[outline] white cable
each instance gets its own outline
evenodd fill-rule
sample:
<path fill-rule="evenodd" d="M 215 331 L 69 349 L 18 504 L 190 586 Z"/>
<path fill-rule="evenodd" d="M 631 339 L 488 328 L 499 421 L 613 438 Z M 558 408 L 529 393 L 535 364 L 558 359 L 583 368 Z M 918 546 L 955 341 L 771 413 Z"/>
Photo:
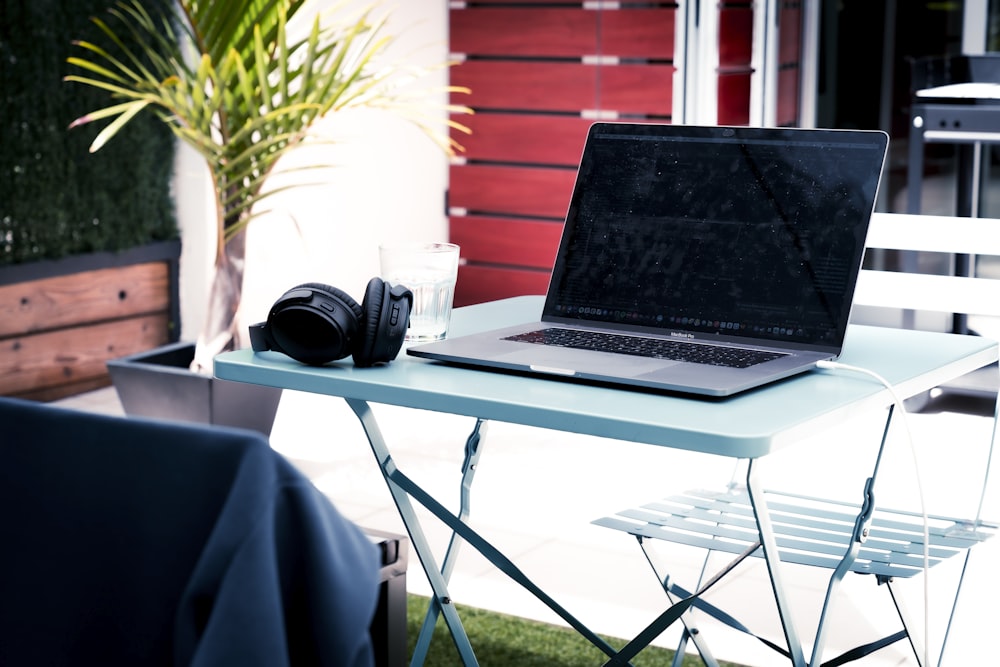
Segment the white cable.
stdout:
<path fill-rule="evenodd" d="M 924 648 L 923 664 L 930 665 L 929 656 L 930 637 L 929 630 L 929 611 L 930 607 L 929 592 L 929 517 L 926 509 L 919 458 L 908 416 L 903 400 L 893 386 L 883 377 L 877 373 L 868 369 L 830 360 L 816 362 L 817 368 L 833 370 L 839 370 L 863 374 L 873 378 L 883 385 L 890 392 L 900 417 L 912 457 L 923 526 L 923 600 Z"/>

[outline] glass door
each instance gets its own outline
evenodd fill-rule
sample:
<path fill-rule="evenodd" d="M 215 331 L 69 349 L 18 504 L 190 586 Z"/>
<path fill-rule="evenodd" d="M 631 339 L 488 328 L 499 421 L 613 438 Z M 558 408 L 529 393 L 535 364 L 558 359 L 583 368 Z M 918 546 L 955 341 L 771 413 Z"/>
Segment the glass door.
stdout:
<path fill-rule="evenodd" d="M 814 2 L 807 8 L 800 1 L 766 0 L 751 2 L 696 0 L 678 5 L 675 63 L 678 71 L 674 83 L 674 122 L 732 125 L 809 126 L 814 124 L 813 86 L 816 79 L 816 41 L 818 14 Z"/>

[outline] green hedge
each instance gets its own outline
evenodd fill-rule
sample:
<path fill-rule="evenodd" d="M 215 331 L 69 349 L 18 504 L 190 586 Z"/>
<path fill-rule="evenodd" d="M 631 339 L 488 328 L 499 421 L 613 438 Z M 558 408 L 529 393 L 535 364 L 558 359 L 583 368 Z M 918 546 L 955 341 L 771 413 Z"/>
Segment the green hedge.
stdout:
<path fill-rule="evenodd" d="M 82 38 L 103 44 L 107 42 L 89 19 L 105 13 L 114 0 L 0 0 L 0 265 L 100 251 L 114 251 L 178 236 L 171 194 L 174 141 L 171 131 L 150 114 L 136 119 L 97 153 L 89 154 L 89 146 L 103 122 L 68 130 L 71 120 L 108 104 L 108 94 L 79 84 L 62 82 L 70 68 L 65 59 L 75 50 L 71 41 Z M 151 11 L 166 0 L 146 0 Z"/>

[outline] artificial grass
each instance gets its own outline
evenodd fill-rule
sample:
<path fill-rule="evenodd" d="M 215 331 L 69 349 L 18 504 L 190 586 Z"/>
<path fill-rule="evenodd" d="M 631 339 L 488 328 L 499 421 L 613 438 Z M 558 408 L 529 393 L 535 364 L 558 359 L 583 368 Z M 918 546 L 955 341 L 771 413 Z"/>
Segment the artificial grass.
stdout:
<path fill-rule="evenodd" d="M 504 667 L 510 665 L 521 667 L 576 667 L 605 664 L 607 656 L 572 629 L 461 605 L 457 606 L 462 623 L 469 637 L 478 660 L 483 667 Z M 443 620 L 439 617 L 425 663 L 426 667 L 452 667 L 462 664 Z M 407 601 L 407 621 L 408 659 L 412 655 L 428 605 L 428 598 L 410 594 Z M 638 667 L 655 667 L 672 665 L 674 651 L 650 645 L 631 662 Z M 687 655 L 683 662 L 684 667 L 703 665 L 699 658 Z M 610 645 L 619 649 L 628 641 L 601 636 Z M 733 663 L 719 663 L 731 667 L 739 667 Z"/>

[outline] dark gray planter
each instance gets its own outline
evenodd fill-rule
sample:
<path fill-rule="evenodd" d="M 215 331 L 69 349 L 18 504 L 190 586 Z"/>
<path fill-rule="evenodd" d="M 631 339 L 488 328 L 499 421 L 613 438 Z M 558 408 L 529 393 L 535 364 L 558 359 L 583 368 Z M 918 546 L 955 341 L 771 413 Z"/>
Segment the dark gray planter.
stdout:
<path fill-rule="evenodd" d="M 127 415 L 249 428 L 269 436 L 281 394 L 281 389 L 228 381 L 190 371 L 189 366 L 194 356 L 194 343 L 180 342 L 106 362 L 111 379 Z"/>

